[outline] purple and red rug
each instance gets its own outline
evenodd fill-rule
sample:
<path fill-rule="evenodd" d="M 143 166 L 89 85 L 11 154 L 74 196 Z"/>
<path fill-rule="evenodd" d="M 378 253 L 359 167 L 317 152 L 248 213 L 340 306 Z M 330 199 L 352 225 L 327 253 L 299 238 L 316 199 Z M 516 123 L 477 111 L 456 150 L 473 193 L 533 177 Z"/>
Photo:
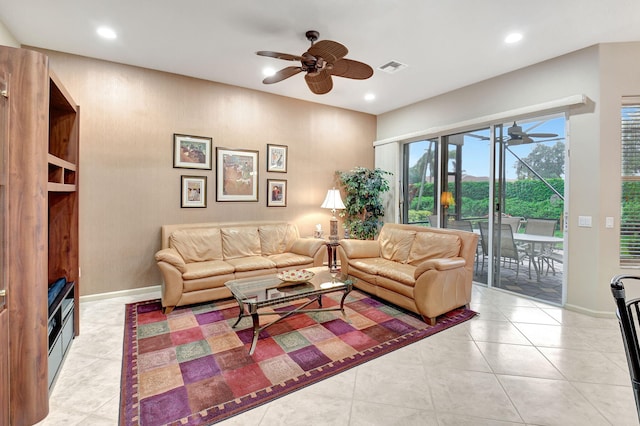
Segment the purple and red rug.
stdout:
<path fill-rule="evenodd" d="M 348 296 L 345 306 L 347 322 L 339 311 L 293 315 L 261 332 L 254 355 L 248 355 L 252 334 L 251 318 L 244 318 L 235 330 L 231 328 L 238 316 L 238 305 L 233 299 L 179 308 L 168 315 L 163 314 L 159 300 L 127 304 L 126 311 L 120 406 L 120 426 L 191 425 L 209 425 L 260 405 L 468 320 L 476 314 L 472 310 L 458 309 L 439 318 L 435 326 L 430 326 L 413 314 L 355 290 Z M 323 297 L 323 307 L 338 305 L 338 301 L 329 295 Z M 279 311 L 292 309 L 290 304 L 273 308 Z M 266 322 L 274 318 L 260 317 Z"/>

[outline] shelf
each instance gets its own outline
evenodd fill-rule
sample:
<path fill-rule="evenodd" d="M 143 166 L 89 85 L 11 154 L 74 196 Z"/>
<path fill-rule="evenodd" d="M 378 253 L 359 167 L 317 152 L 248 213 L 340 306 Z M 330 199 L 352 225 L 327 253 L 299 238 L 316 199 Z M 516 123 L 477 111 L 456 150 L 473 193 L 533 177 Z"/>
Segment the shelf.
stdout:
<path fill-rule="evenodd" d="M 76 186 L 71 184 L 65 184 L 53 183 L 49 182 L 47 188 L 49 192 L 75 192 L 76 190 Z"/>
<path fill-rule="evenodd" d="M 75 164 L 68 161 L 62 159 L 52 154 L 48 154 L 48 161 L 50 165 L 54 165 L 63 168 L 75 171 L 76 170 L 76 166 Z"/>
<path fill-rule="evenodd" d="M 67 282 L 51 305 L 48 310 L 48 319 L 51 319 L 55 312 L 61 305 L 63 301 L 71 295 L 71 299 L 73 296 L 72 292 L 74 289 L 74 282 Z"/>
<path fill-rule="evenodd" d="M 76 172 L 77 168 L 75 164 L 57 157 L 52 154 L 48 154 L 48 191 L 53 192 L 71 192 L 76 191 L 75 181 L 76 183 Z"/>

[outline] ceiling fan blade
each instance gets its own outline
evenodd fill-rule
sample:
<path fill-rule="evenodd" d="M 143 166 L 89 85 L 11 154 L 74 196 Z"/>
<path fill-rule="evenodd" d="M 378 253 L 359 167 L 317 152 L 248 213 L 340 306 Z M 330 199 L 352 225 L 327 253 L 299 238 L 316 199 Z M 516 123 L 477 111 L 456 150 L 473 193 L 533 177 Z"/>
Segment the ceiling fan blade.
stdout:
<path fill-rule="evenodd" d="M 324 69 L 319 72 L 315 73 L 307 73 L 305 76 L 305 80 L 309 88 L 313 93 L 318 94 L 325 94 L 332 90 L 333 84 L 331 76 L 327 70 Z"/>
<path fill-rule="evenodd" d="M 529 137 L 546 138 L 553 138 L 558 136 L 557 134 L 551 133 L 529 133 L 527 134 Z"/>
<path fill-rule="evenodd" d="M 326 62 L 330 63 L 334 63 L 340 59 L 342 59 L 348 53 L 348 49 L 343 45 L 337 42 L 329 40 L 321 40 L 312 45 L 308 50 L 308 53 L 315 57 L 319 57 L 323 58 Z"/>
<path fill-rule="evenodd" d="M 277 52 L 269 51 L 259 51 L 255 53 L 260 56 L 264 56 L 274 58 L 293 61 L 298 61 L 302 60 L 302 57 L 300 56 Z"/>
<path fill-rule="evenodd" d="M 302 71 L 302 67 L 295 67 L 287 67 L 277 72 L 273 75 L 269 77 L 266 77 L 263 81 L 264 84 L 271 84 L 276 83 L 297 74 Z"/>
<path fill-rule="evenodd" d="M 373 69 L 367 64 L 357 61 L 343 58 L 335 62 L 330 70 L 331 74 L 341 77 L 360 80 L 367 79 L 373 75 Z"/>

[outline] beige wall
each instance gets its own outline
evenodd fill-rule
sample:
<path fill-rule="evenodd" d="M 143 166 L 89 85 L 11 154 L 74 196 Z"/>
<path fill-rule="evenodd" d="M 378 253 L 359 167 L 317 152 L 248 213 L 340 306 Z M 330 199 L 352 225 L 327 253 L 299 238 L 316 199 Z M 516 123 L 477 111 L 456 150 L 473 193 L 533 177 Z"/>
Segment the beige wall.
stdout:
<path fill-rule="evenodd" d="M 9 31 L 4 23 L 0 21 L 0 45 L 12 47 L 16 47 L 16 48 L 20 47 L 20 43 L 16 40 L 12 33 Z"/>
<path fill-rule="evenodd" d="M 51 67 L 80 106 L 80 186 L 81 294 L 87 295 L 161 284 L 161 278 L 153 257 L 160 246 L 160 226 L 164 224 L 212 221 L 265 220 L 290 220 L 297 224 L 302 235 L 311 235 L 315 224 L 320 223 L 328 230 L 330 213 L 320 208 L 327 190 L 335 185 L 334 174 L 336 170 L 347 170 L 356 166 L 373 167 L 376 116 L 330 107 L 221 84 L 56 52 L 44 51 L 50 58 Z M 259 150 L 259 202 L 215 202 L 215 170 L 173 169 L 173 132 L 212 137 L 214 146 Z M 207 209 L 180 208 L 180 175 L 208 176 Z M 289 145 L 288 173 L 266 173 L 266 143 Z M 287 207 L 266 207 L 266 178 L 286 179 L 288 187 Z"/>
<path fill-rule="evenodd" d="M 618 242 L 620 206 L 620 98 L 624 95 L 640 95 L 640 43 L 596 45 L 595 46 L 470 86 L 385 114 L 378 116 L 377 140 L 387 139 L 439 126 L 446 126 L 477 118 L 539 104 L 574 95 L 586 95 L 590 101 L 587 105 L 569 110 L 568 145 L 570 150 L 567 171 L 569 226 L 568 237 L 569 262 L 566 266 L 568 281 L 567 306 L 596 314 L 610 314 L 613 310 L 613 301 L 609 288 L 609 279 L 618 272 L 634 273 L 620 269 L 618 259 Z M 593 216 L 593 228 L 576 227 L 578 215 Z M 612 229 L 604 228 L 605 216 L 614 216 L 616 226 Z"/>

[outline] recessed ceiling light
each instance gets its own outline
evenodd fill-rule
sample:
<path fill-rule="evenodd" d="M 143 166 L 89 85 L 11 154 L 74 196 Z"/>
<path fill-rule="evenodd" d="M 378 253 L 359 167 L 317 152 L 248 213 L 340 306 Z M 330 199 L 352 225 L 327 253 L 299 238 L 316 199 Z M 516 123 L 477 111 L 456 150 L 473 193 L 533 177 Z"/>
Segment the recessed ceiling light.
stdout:
<path fill-rule="evenodd" d="M 375 98 L 375 94 L 371 93 L 367 93 L 366 95 L 365 93 L 364 99 L 367 101 L 373 101 Z"/>
<path fill-rule="evenodd" d="M 98 35 L 99 35 L 103 38 L 108 39 L 113 39 L 117 38 L 117 34 L 116 33 L 113 29 L 106 27 L 102 26 L 104 27 L 100 27 L 96 30 Z"/>
<path fill-rule="evenodd" d="M 511 44 L 519 42 L 523 37 L 521 33 L 511 33 L 504 39 L 505 43 Z"/>
<path fill-rule="evenodd" d="M 269 77 L 274 75 L 276 73 L 275 69 L 269 67 L 262 69 L 262 72 L 265 77 Z"/>

